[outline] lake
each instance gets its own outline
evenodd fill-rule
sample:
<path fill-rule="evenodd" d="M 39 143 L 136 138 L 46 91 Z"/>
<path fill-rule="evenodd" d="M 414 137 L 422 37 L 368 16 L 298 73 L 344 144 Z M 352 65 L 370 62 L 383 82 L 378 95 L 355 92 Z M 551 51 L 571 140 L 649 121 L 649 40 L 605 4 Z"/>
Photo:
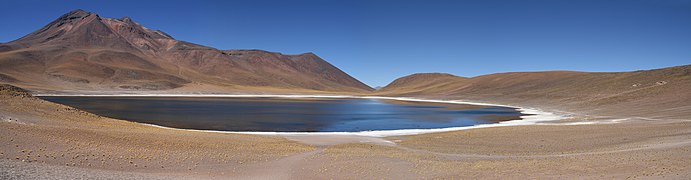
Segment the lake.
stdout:
<path fill-rule="evenodd" d="M 439 103 L 421 103 L 404 101 L 350 98 L 342 99 L 320 98 L 244 98 L 230 97 L 226 98 L 212 97 L 97 97 L 75 96 L 47 96 L 39 98 L 70 106 L 103 116 L 130 121 L 184 129 L 234 131 L 289 132 L 354 132 L 378 130 L 415 129 L 425 129 L 470 126 L 480 124 L 495 123 L 499 121 L 511 119 L 517 119 L 522 114 L 514 108 L 489 106 L 477 106 Z"/>

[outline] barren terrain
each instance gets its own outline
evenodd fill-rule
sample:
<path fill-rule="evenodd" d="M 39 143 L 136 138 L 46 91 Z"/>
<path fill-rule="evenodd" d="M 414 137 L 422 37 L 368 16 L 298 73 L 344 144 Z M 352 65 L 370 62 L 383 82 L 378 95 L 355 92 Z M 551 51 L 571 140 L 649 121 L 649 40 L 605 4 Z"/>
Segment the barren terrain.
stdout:
<path fill-rule="evenodd" d="M 60 17 L 37 31 L 11 42 L 0 44 L 0 84 L 0 114 L 0 179 L 434 179 L 691 179 L 691 65 L 629 72 L 584 72 L 564 71 L 499 73 L 473 77 L 460 77 L 448 74 L 432 73 L 416 74 L 400 78 L 376 91 L 312 53 L 289 55 L 259 50 L 222 50 L 177 40 L 162 31 L 148 29 L 128 18 L 105 18 L 93 13 L 75 10 Z M 103 117 L 34 97 L 32 94 L 324 94 L 425 98 L 500 104 L 553 112 L 569 118 L 560 121 L 533 125 L 496 127 L 414 135 L 381 137 L 348 135 L 256 135 L 192 131 L 162 128 Z M 474 108 L 474 105 L 453 105 L 448 108 Z"/>
<path fill-rule="evenodd" d="M 0 178 L 62 179 L 69 178 L 139 178 L 150 179 L 245 178 L 249 179 L 264 178 L 284 179 L 315 178 L 366 178 L 403 179 L 436 178 L 655 178 L 686 179 L 691 171 L 691 120 L 676 120 L 631 118 L 621 123 L 596 125 L 537 125 L 475 129 L 451 132 L 381 138 L 349 136 L 269 136 L 211 133 L 164 129 L 101 117 L 68 107 L 41 100 L 20 89 L 6 85 L 2 87 L 0 157 Z"/>

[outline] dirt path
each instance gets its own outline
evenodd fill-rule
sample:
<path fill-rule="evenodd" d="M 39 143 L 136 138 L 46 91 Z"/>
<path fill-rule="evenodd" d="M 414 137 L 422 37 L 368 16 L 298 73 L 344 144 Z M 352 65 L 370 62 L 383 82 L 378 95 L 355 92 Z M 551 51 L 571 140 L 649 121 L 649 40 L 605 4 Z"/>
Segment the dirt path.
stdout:
<path fill-rule="evenodd" d="M 325 148 L 318 148 L 316 150 L 294 155 L 274 161 L 263 163 L 254 164 L 243 168 L 239 171 L 244 172 L 248 172 L 232 179 L 296 179 L 296 173 L 300 167 L 305 167 L 309 162 L 308 158 L 323 152 Z"/>

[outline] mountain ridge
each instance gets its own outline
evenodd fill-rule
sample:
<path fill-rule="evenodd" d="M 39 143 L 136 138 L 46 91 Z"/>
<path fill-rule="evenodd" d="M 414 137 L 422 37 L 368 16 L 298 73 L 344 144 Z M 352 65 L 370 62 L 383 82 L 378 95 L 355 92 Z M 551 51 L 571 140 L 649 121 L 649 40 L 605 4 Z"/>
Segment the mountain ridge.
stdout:
<path fill-rule="evenodd" d="M 241 89 L 261 91 L 263 89 L 284 89 L 288 91 L 369 92 L 372 88 L 352 77 L 311 52 L 294 55 L 286 55 L 279 53 L 260 50 L 223 50 L 188 42 L 177 40 L 161 30 L 150 30 L 126 16 L 118 19 L 101 17 L 97 14 L 78 9 L 58 17 L 38 30 L 10 42 L 0 44 L 0 80 L 33 89 L 62 90 L 97 90 L 101 91 L 118 90 L 166 90 L 181 89 L 197 91 L 206 91 L 203 87 L 214 87 L 216 91 L 231 92 Z"/>

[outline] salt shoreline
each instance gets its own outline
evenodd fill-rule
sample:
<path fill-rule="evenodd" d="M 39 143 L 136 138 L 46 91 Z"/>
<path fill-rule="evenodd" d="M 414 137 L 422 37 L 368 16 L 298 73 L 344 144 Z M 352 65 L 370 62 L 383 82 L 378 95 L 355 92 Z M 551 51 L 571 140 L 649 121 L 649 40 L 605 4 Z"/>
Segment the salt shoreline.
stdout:
<path fill-rule="evenodd" d="M 484 106 L 495 106 L 515 108 L 523 114 L 531 114 L 522 116 L 520 120 L 512 120 L 489 124 L 483 124 L 470 126 L 428 129 L 412 129 L 390 130 L 365 131 L 357 132 L 263 132 L 241 131 L 200 130 L 176 128 L 144 123 L 138 123 L 145 125 L 159 128 L 177 130 L 203 132 L 241 134 L 289 136 L 294 135 L 331 135 L 354 136 L 381 137 L 412 135 L 431 133 L 455 131 L 470 129 L 494 127 L 529 125 L 540 125 L 541 122 L 556 121 L 566 119 L 566 116 L 544 111 L 537 109 L 498 104 L 472 102 L 457 100 L 440 100 L 400 97 L 364 96 L 336 95 L 289 95 L 267 94 L 35 94 L 33 95 L 38 97 L 61 96 L 92 97 L 221 97 L 238 98 L 242 97 L 269 98 L 345 98 L 393 100 L 415 102 L 423 102 L 457 104 L 477 105 Z M 577 125 L 580 123 L 567 123 L 563 125 Z"/>

